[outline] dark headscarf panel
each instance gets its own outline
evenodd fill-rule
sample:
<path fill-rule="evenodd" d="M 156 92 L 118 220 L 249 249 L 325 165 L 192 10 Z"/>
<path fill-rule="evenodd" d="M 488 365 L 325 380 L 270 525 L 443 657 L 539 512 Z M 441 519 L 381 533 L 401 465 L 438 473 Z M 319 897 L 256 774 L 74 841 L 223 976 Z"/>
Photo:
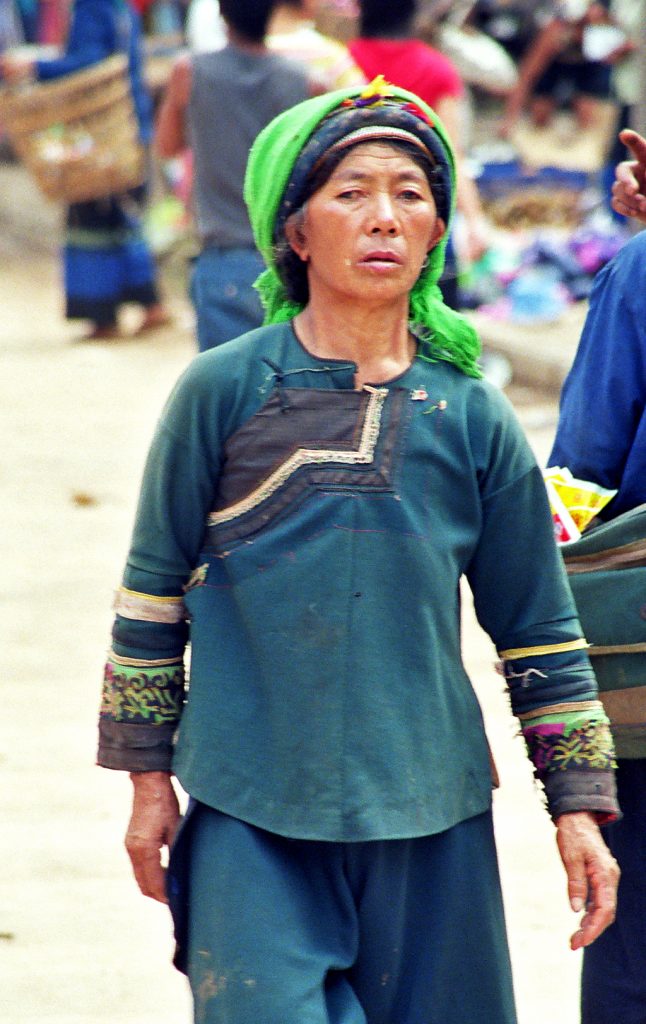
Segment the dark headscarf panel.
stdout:
<path fill-rule="evenodd" d="M 447 225 L 450 218 L 452 187 L 451 173 L 446 152 L 435 132 L 415 115 L 400 104 L 384 104 L 376 109 L 368 107 L 336 111 L 331 114 L 311 137 L 298 156 L 283 195 L 276 219 L 275 236 L 280 237 L 289 216 L 301 207 L 309 191 L 308 186 L 314 172 L 330 151 L 346 137 L 365 129 L 381 130 L 383 134 L 366 136 L 363 140 L 357 138 L 355 145 L 362 141 L 395 141 L 409 135 L 422 143 L 431 162 L 436 166 L 441 188 L 441 206 L 436 211 Z M 388 134 L 389 129 L 393 129 L 392 136 Z M 398 129 L 403 135 L 396 134 Z"/>

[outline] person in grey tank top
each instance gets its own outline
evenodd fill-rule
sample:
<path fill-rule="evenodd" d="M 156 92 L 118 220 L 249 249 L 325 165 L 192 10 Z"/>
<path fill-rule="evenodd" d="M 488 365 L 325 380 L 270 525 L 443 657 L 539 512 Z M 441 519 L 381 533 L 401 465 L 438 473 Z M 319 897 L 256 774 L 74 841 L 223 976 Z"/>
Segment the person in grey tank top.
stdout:
<path fill-rule="evenodd" d="M 227 27 L 228 43 L 223 49 L 207 53 L 180 56 L 174 66 L 157 117 L 155 137 L 157 151 L 162 158 L 174 157 L 190 146 L 193 154 L 193 215 L 201 248 L 191 272 L 190 291 L 196 314 L 197 341 L 200 351 L 215 347 L 261 325 L 263 318 L 261 303 L 252 285 L 265 266 L 256 248 L 243 197 L 244 170 L 251 145 L 262 128 L 284 110 L 322 90 L 315 80 L 309 76 L 306 68 L 269 51 L 264 40 L 273 3 L 269 0 L 221 0 L 220 8 Z"/>

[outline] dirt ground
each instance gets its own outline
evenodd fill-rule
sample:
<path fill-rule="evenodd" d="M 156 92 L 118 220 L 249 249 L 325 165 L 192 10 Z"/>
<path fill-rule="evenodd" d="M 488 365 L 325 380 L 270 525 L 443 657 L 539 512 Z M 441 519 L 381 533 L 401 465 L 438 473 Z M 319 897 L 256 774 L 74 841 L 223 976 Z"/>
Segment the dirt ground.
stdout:
<path fill-rule="evenodd" d="M 0 734 L 0 1018 L 14 1024 L 189 1024 L 190 1010 L 184 979 L 169 966 L 173 938 L 166 909 L 138 895 L 121 842 L 128 815 L 128 778 L 94 767 L 96 721 L 102 664 L 109 637 L 112 598 L 125 556 L 144 456 L 160 407 L 175 379 L 194 353 L 190 313 L 177 271 L 165 278 L 176 317 L 175 326 L 146 339 L 90 344 L 78 341 L 80 330 L 63 322 L 55 247 L 59 216 L 28 190 L 24 216 L 33 220 L 28 243 L 0 202 L 0 309 L 2 470 L 0 480 L 3 527 L 1 534 L 3 657 Z M 495 796 L 496 824 L 521 1024 L 543 1024 L 546 1002 L 558 1003 L 561 1020 L 576 1021 L 580 957 L 567 949 L 576 920 L 567 908 L 564 875 L 556 853 L 552 827 L 543 808 L 493 664 L 493 646 L 476 625 L 467 601 L 465 612 L 465 659 L 481 698 L 502 784 Z M 512 388 L 511 395 L 540 457 L 546 455 L 555 421 L 555 398 Z M 0 164 L 0 191 L 10 208 L 16 201 L 17 177 Z"/>

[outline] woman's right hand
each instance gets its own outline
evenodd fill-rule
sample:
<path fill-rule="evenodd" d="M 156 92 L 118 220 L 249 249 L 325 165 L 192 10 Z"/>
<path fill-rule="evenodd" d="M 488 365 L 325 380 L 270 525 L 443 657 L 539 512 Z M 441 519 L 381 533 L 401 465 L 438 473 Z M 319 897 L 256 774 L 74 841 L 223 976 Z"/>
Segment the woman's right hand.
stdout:
<path fill-rule="evenodd" d="M 168 903 L 165 884 L 165 870 L 162 865 L 161 850 L 171 846 L 180 820 L 179 805 L 169 772 L 151 771 L 130 774 L 134 789 L 133 808 L 125 840 L 126 848 L 131 861 L 135 877 L 142 894 L 163 903 Z"/>

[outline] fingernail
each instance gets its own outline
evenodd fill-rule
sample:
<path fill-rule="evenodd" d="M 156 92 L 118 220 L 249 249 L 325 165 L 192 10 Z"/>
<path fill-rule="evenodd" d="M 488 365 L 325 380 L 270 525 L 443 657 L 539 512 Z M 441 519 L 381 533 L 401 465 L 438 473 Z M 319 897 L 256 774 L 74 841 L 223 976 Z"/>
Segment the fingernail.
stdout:
<path fill-rule="evenodd" d="M 572 908 L 574 912 L 579 912 L 583 909 L 584 903 L 583 899 L 577 896 L 572 898 L 571 903 Z"/>

